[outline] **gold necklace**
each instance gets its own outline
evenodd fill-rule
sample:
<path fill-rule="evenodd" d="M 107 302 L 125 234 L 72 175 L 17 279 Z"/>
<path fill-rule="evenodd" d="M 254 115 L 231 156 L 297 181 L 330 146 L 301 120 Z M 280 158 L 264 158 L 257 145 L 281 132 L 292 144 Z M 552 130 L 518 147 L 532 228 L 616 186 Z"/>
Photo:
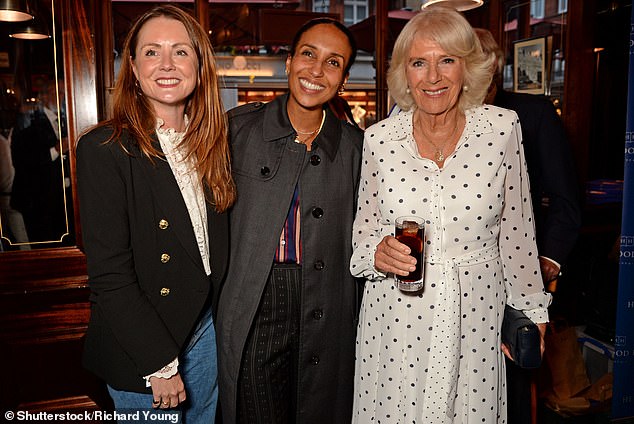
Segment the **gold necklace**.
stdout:
<path fill-rule="evenodd" d="M 323 110 L 322 113 L 322 119 L 320 124 L 319 127 L 314 130 L 310 132 L 303 132 L 296 129 L 294 130 L 297 134 L 295 138 L 295 142 L 298 143 L 304 143 L 313 137 L 314 135 L 319 133 L 323 127 L 325 120 L 325 110 Z M 303 135 L 307 135 L 307 136 L 304 140 L 300 140 L 298 136 L 299 134 Z"/>
<path fill-rule="evenodd" d="M 435 162 L 441 163 L 446 159 L 443 152 L 446 146 L 452 141 L 457 129 L 460 118 L 457 118 L 453 129 L 450 135 L 440 149 L 437 144 L 432 141 L 430 137 L 423 133 L 422 128 L 419 130 L 424 139 L 430 143 L 436 150 L 435 156 L 436 154 Z"/>

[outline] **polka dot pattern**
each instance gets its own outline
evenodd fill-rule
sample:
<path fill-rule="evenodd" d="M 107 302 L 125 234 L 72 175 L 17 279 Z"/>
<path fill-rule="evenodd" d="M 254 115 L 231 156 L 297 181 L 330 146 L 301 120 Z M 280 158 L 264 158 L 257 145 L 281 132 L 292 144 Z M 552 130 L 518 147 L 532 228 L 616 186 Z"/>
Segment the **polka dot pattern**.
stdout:
<path fill-rule="evenodd" d="M 521 143 L 521 130 L 514 112 L 491 106 L 483 106 L 467 111 L 467 123 L 454 153 L 448 157 L 442 170 L 434 162 L 418 155 L 412 132 L 412 112 L 403 112 L 366 129 L 358 206 L 353 235 L 354 251 L 350 267 L 353 275 L 367 278 L 357 337 L 354 423 L 460 423 L 473 422 L 506 423 L 506 396 L 503 356 L 500 349 L 500 328 L 505 302 L 523 310 L 536 322 L 546 322 L 550 295 L 543 291 L 539 274 L 528 182 Z M 395 288 L 392 276 L 386 276 L 374 268 L 374 250 L 384 236 L 393 235 L 395 218 L 402 215 L 417 215 L 425 218 L 425 288 L 421 293 L 407 294 Z"/>

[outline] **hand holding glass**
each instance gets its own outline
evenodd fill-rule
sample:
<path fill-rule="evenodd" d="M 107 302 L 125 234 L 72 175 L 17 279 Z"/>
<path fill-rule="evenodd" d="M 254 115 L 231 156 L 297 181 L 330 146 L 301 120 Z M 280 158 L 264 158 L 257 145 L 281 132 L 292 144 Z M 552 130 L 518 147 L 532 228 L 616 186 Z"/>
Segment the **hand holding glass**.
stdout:
<path fill-rule="evenodd" d="M 408 246 L 411 250 L 410 255 L 416 259 L 416 268 L 406 276 L 395 276 L 397 286 L 401 291 L 414 292 L 423 289 L 424 265 L 424 222 L 423 218 L 414 216 L 403 216 L 396 219 L 395 230 L 395 238 L 400 242 Z"/>

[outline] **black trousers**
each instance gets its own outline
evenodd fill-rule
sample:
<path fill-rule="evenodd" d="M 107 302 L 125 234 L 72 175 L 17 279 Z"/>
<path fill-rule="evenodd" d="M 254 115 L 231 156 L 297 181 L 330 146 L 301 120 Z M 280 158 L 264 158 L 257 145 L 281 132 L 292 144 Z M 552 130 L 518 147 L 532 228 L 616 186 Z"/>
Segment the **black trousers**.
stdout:
<path fill-rule="evenodd" d="M 296 412 L 298 348 L 301 290 L 301 266 L 293 264 L 275 264 L 270 274 L 252 327 L 246 343 L 245 351 L 242 358 L 238 387 L 238 420 L 240 424 L 286 424 L 295 422 Z"/>

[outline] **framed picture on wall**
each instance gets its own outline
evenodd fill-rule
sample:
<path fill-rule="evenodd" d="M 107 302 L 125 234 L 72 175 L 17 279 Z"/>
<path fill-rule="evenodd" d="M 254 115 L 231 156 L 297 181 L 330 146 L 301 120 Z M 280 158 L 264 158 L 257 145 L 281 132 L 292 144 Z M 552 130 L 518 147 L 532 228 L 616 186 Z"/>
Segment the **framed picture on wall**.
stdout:
<path fill-rule="evenodd" d="M 547 41 L 545 37 L 536 38 L 518 41 L 514 43 L 514 80 L 513 91 L 518 92 L 534 94 L 545 94 L 548 73 L 547 64 Z"/>

